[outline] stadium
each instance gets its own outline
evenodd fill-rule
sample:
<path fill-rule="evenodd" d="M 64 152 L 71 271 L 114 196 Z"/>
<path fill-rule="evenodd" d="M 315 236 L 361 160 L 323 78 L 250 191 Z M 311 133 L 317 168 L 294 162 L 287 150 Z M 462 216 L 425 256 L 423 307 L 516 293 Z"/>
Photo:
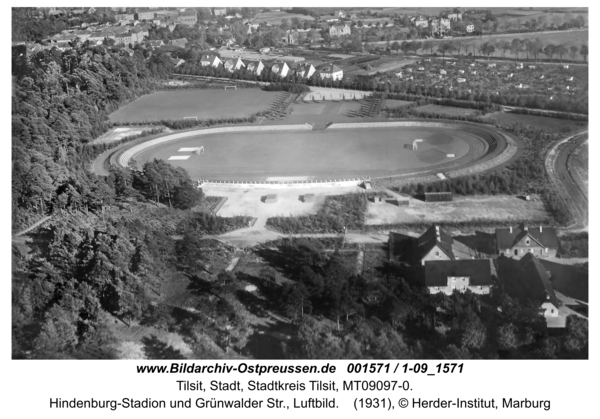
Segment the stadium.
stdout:
<path fill-rule="evenodd" d="M 225 127 L 194 130 L 168 135 L 122 149 L 114 160 L 124 168 L 134 163 L 140 166 L 153 159 L 162 159 L 175 166 L 185 168 L 193 179 L 219 183 L 276 184 L 371 179 L 390 177 L 409 178 L 431 174 L 443 176 L 478 165 L 480 169 L 488 169 L 513 158 L 516 150 L 513 140 L 507 135 L 482 125 L 460 122 L 397 121 L 397 122 L 340 123 L 330 125 L 325 129 L 314 129 L 310 124 L 245 126 Z"/>

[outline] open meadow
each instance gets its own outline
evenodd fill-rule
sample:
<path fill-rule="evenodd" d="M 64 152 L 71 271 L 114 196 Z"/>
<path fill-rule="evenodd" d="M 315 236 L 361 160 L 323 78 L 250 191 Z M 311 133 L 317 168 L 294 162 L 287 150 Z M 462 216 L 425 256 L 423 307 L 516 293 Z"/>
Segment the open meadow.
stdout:
<path fill-rule="evenodd" d="M 396 206 L 388 203 L 376 204 L 369 204 L 368 211 L 365 224 L 370 225 L 406 223 L 406 224 L 425 223 L 454 222 L 484 221 L 513 223 L 523 221 L 533 221 L 541 223 L 551 222 L 551 216 L 546 211 L 543 203 L 537 195 L 532 197 L 536 200 L 527 201 L 520 199 L 515 196 L 455 196 L 452 202 L 424 202 L 417 199 L 410 199 L 410 206 Z"/>
<path fill-rule="evenodd" d="M 177 120 L 189 117 L 195 117 L 199 120 L 208 119 L 218 119 L 247 117 L 260 111 L 268 109 L 282 92 L 268 92 L 254 87 L 234 90 L 214 89 L 194 89 L 162 91 L 143 96 L 114 112 L 109 116 L 111 123 L 134 123 L 168 120 Z"/>

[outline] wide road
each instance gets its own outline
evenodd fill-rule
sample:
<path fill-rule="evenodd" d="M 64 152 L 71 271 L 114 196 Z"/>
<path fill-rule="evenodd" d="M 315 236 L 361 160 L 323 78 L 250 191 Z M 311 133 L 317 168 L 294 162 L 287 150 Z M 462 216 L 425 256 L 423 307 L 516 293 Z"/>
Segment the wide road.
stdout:
<path fill-rule="evenodd" d="M 546 169 L 552 182 L 558 190 L 559 195 L 563 196 L 574 217 L 573 222 L 572 229 L 585 229 L 588 225 L 588 205 L 587 186 L 581 183 L 577 177 L 569 170 L 569 156 L 581 145 L 588 139 L 588 130 L 584 131 L 564 139 L 552 147 L 547 156 L 545 161 Z"/>

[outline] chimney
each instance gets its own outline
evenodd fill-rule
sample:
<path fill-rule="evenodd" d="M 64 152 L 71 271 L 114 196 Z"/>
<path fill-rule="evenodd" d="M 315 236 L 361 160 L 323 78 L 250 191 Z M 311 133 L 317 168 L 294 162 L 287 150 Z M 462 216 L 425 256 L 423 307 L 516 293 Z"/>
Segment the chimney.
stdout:
<path fill-rule="evenodd" d="M 542 226 L 540 226 L 539 229 L 540 233 L 542 233 Z"/>
<path fill-rule="evenodd" d="M 512 226 L 509 227 L 509 231 L 512 235 Z"/>

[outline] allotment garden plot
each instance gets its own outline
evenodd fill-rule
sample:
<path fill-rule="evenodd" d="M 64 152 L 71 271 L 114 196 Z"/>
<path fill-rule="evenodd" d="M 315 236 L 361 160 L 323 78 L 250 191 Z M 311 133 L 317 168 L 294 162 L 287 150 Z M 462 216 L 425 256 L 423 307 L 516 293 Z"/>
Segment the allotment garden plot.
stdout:
<path fill-rule="evenodd" d="M 487 148 L 478 136 L 458 128 L 419 126 L 385 127 L 354 129 L 333 129 L 302 131 L 262 131 L 232 132 L 202 135 L 170 142 L 141 151 L 133 157 L 140 164 L 155 158 L 164 160 L 176 166 L 185 168 L 193 179 L 252 181 L 278 181 L 287 177 L 296 180 L 341 179 L 368 176 L 373 177 L 404 173 L 417 173 L 422 170 L 433 171 L 450 166 L 466 164 L 479 158 L 486 152 Z M 205 152 L 197 154 L 192 151 L 203 146 Z M 421 140 L 413 148 L 415 139 Z"/>
<path fill-rule="evenodd" d="M 116 123 L 139 122 L 147 122 L 165 120 L 178 120 L 195 116 L 199 120 L 247 117 L 260 111 L 268 109 L 281 92 L 269 92 L 254 88 L 240 88 L 236 90 L 212 89 L 195 89 L 162 91 L 143 96 L 120 109 L 110 115 L 110 121 Z"/>

